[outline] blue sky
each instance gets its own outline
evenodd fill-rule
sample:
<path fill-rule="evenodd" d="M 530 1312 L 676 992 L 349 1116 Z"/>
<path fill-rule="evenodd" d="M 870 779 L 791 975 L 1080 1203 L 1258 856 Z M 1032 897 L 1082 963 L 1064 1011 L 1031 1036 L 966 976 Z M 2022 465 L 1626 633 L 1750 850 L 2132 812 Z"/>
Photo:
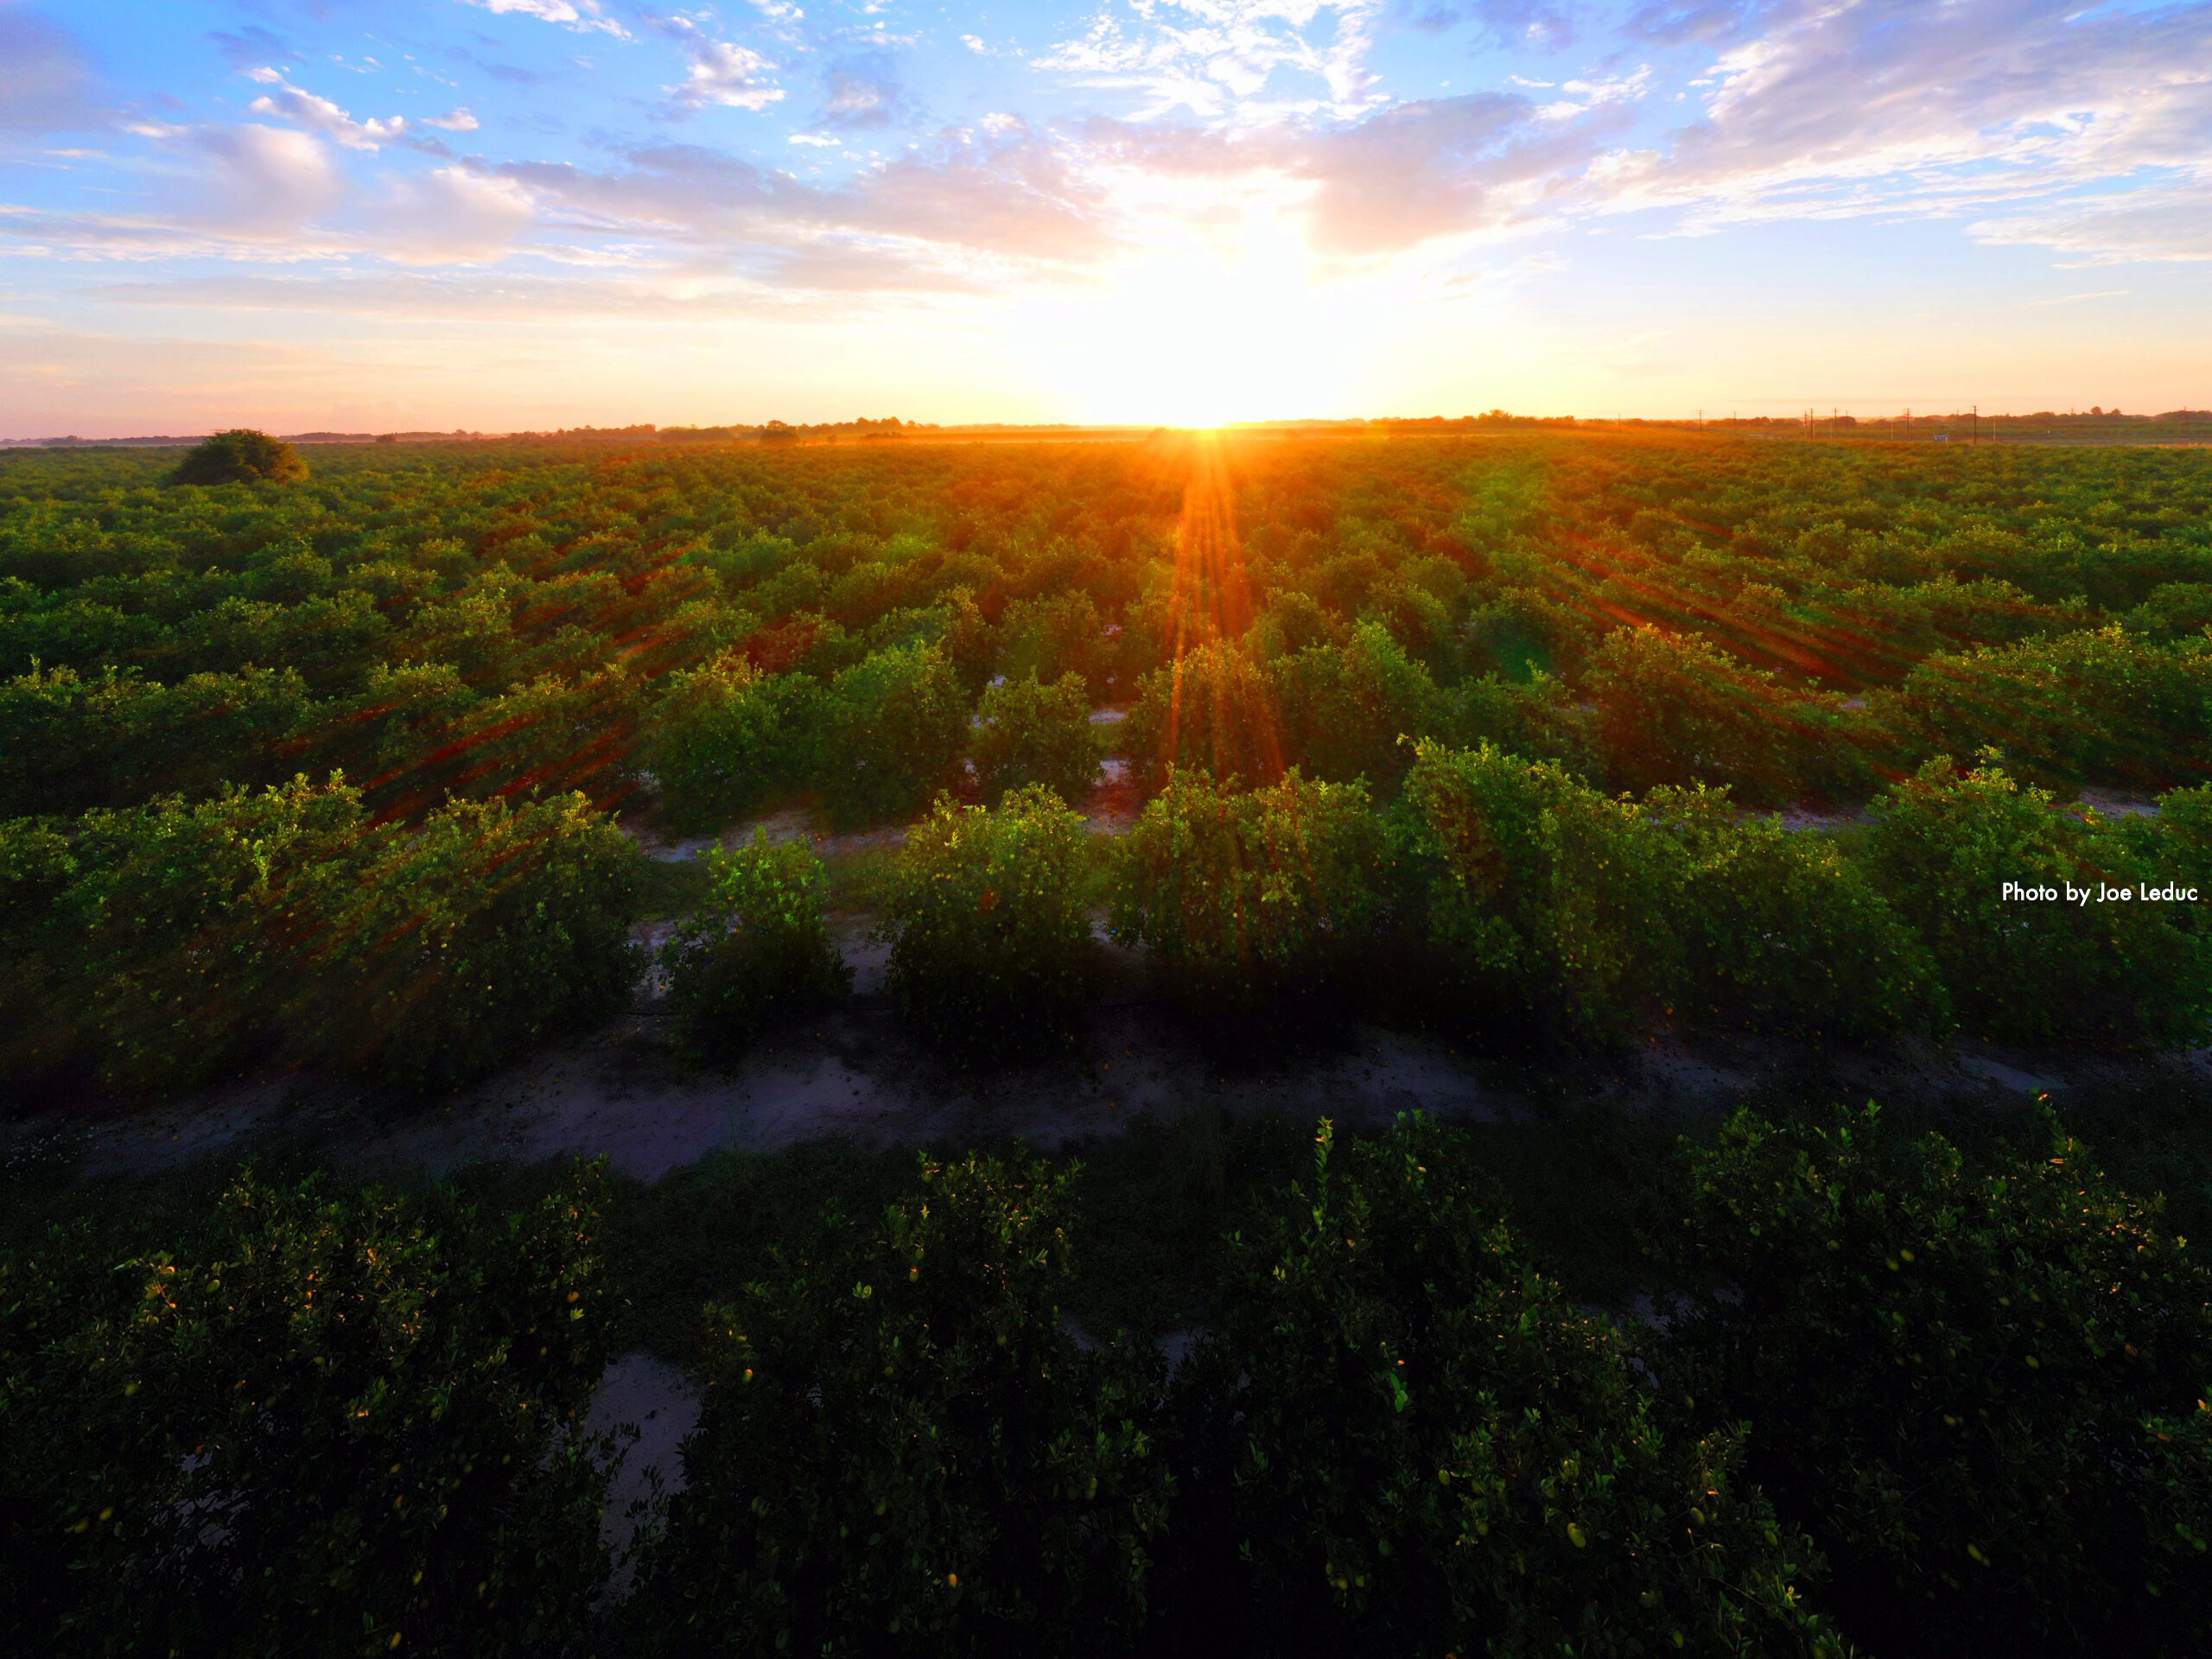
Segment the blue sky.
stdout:
<path fill-rule="evenodd" d="M 736 0 L 692 7 L 594 0 L 0 0 L 0 435 L 200 429 L 216 423 L 389 429 L 850 417 L 1141 421 L 1514 410 L 1584 413 L 2212 405 L 2212 6 L 2026 0 L 1130 0 L 974 8 L 895 0 Z"/>

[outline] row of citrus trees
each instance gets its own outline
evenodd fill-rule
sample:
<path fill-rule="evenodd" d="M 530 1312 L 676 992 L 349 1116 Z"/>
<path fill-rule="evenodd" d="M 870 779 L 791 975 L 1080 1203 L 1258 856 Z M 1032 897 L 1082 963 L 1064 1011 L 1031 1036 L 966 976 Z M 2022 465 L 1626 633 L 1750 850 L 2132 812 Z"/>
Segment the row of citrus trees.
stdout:
<path fill-rule="evenodd" d="M 626 936 L 636 906 L 637 856 L 630 842 L 579 795 L 512 804 L 453 800 L 414 827 L 372 817 L 354 788 L 338 777 L 194 802 L 168 796 L 143 807 L 96 810 L 78 818 L 0 821 L 0 994 L 11 1013 L 0 1040 L 0 1063 L 16 1088 L 84 1079 L 133 1093 L 177 1090 L 257 1065 L 303 1065 L 357 1072 L 412 1091 L 438 1088 L 483 1073 L 520 1051 L 598 1022 L 627 996 L 639 969 Z"/>
<path fill-rule="evenodd" d="M 1312 781 L 1296 772 L 1253 791 L 1172 768 L 1128 834 L 1101 843 L 1050 790 L 1017 789 L 992 808 L 944 801 L 915 829 L 881 884 L 880 931 L 891 946 L 889 988 L 926 1037 L 975 1056 L 1072 1039 L 1091 998 L 1097 908 L 1114 939 L 1142 950 L 1155 980 L 1201 1016 L 1249 1012 L 1286 1000 L 1385 998 L 1389 1013 L 1582 1044 L 1632 1042 L 1662 1021 L 1848 1039 L 1904 1032 L 2123 1046 L 2201 1041 L 2212 1014 L 2212 789 L 2170 793 L 2159 815 L 2106 819 L 2068 810 L 1998 771 L 1934 764 L 1886 794 L 1871 824 L 1845 838 L 1791 830 L 1778 818 L 1742 816 L 1721 793 L 1661 788 L 1636 799 L 1600 795 L 1553 764 L 1426 743 L 1413 747 L 1402 800 L 1378 811 L 1363 785 Z M 802 846 L 753 846 L 709 855 L 713 895 L 666 947 L 673 1005 L 686 1039 L 702 1050 L 729 1049 L 842 996 L 847 976 L 826 935 L 820 863 Z"/>
<path fill-rule="evenodd" d="M 651 1505 L 618 1591 L 602 1519 L 615 1443 L 582 1427 L 621 1300 L 607 1270 L 601 1172 L 578 1167 L 523 1213 L 488 1214 L 444 1189 L 414 1198 L 240 1177 L 188 1241 L 121 1259 L 91 1221 L 0 1253 L 0 1640 L 13 1652 L 117 1655 L 1004 1653 L 1698 1654 L 2202 1654 L 2212 1642 L 2212 1275 L 2147 1206 L 2115 1190 L 2056 1128 L 2044 1154 L 1972 1165 L 1939 1139 L 1907 1140 L 1868 1111 L 1808 1125 L 1742 1117 L 1680 1157 L 1677 1220 L 1652 1247 L 1665 1318 L 1625 1330 L 1570 1301 L 1493 1217 L 1470 1141 L 1419 1119 L 1367 1140 L 1318 1135 L 1312 1168 L 1231 1244 L 1213 1328 L 1178 1368 L 1127 1338 L 1095 1342 L 1058 1312 L 1074 1249 L 1070 1180 L 1029 1156 L 924 1162 L 911 1192 L 874 1217 L 828 1212 L 702 1319 L 704 1406 L 672 1499 Z"/>
<path fill-rule="evenodd" d="M 1093 995 L 1097 917 L 1200 1015 L 1248 1013 L 1285 999 L 1388 998 L 1388 1014 L 1560 1042 L 1629 1043 L 1662 1021 L 1847 1039 L 1907 1030 L 2045 1043 L 2170 1046 L 2201 1041 L 2212 1010 L 2212 789 L 2171 792 L 2158 814 L 2107 820 L 2065 810 L 1997 771 L 1934 764 L 1886 794 L 1870 826 L 1838 839 L 1738 814 L 1722 794 L 1660 787 L 1637 799 L 1601 795 L 1551 762 L 1415 744 L 1400 799 L 1378 810 L 1363 785 L 1284 777 L 1252 791 L 1171 767 L 1128 835 L 1102 842 L 1050 788 L 1013 787 L 992 808 L 941 800 L 892 861 L 879 897 L 893 992 L 928 1039 L 976 1058 L 1072 1039 Z M 154 1093 L 270 1064 L 350 1070 L 410 1090 L 448 1087 L 608 1016 L 634 984 L 639 855 L 582 798 L 447 804 L 415 827 L 370 816 L 353 787 L 340 779 L 0 825 L 0 986 L 13 1009 L 4 1053 L 16 1087 L 79 1078 Z M 823 868 L 806 849 L 756 843 L 710 856 L 710 895 L 666 947 L 673 1009 L 691 1046 L 721 1053 L 843 996 L 849 979 L 827 935 Z"/>

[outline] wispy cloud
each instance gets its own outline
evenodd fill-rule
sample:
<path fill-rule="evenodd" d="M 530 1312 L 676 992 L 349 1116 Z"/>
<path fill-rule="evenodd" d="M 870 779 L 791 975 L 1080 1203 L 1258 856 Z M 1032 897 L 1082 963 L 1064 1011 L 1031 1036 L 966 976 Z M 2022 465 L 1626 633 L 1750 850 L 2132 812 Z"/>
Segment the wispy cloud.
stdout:
<path fill-rule="evenodd" d="M 462 0 L 466 3 L 496 14 L 529 16 L 582 32 L 597 32 L 627 39 L 628 32 L 621 23 L 606 16 L 601 0 Z"/>

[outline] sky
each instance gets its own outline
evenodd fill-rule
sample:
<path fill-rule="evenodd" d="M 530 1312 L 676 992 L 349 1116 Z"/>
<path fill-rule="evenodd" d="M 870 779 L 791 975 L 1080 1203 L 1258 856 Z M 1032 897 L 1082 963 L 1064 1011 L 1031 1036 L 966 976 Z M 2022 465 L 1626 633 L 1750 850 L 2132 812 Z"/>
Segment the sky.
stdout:
<path fill-rule="evenodd" d="M 1514 412 L 1610 416 L 2212 406 L 2212 0 L 1028 0 L 979 6 L 883 0 L 0 0 L 0 437 L 190 433 L 243 423 L 289 432 L 849 420 L 1204 423 L 1243 419 Z"/>

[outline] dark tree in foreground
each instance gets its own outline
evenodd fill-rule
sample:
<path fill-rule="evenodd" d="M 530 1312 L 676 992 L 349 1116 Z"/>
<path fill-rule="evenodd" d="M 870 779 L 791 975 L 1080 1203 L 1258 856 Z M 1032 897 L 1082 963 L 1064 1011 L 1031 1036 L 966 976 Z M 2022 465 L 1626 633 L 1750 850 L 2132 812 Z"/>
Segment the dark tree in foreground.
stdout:
<path fill-rule="evenodd" d="M 1818 1563 L 1802 1531 L 1780 1522 L 1747 1478 L 1733 1433 L 1669 1433 L 1619 1335 L 1535 1269 L 1477 1198 L 1467 1141 L 1450 1130 L 1414 1118 L 1375 1141 L 1339 1145 L 1324 1122 L 1310 1180 L 1286 1192 L 1258 1234 L 1238 1243 L 1222 1327 L 1178 1376 L 1173 1456 L 1179 1491 L 1170 1620 L 1189 1622 L 1190 1651 L 1358 1655 L 1834 1655 L 1840 1645 L 1800 1599 Z"/>
<path fill-rule="evenodd" d="M 285 482 L 304 480 L 308 469 L 290 444 L 258 430 L 241 429 L 214 434 L 188 451 L 169 480 L 176 485 L 219 485 L 226 483 L 262 481 Z"/>
<path fill-rule="evenodd" d="M 1067 1179 L 1024 1154 L 924 1166 L 919 1191 L 868 1227 L 826 1216 L 821 1235 L 709 1314 L 707 1405 L 683 1455 L 689 1482 L 643 1561 L 633 1627 L 644 1652 L 688 1655 L 1120 1655 L 1142 1651 L 1147 1583 L 1164 1529 L 1173 1482 L 1146 1428 L 1160 1363 L 1149 1351 L 1119 1344 L 1089 1351 L 1061 1324 L 1058 1300 L 1071 1274 Z"/>
<path fill-rule="evenodd" d="M 2150 1205 L 2120 1193 L 2056 1129 L 2047 1154 L 1978 1171 L 1938 1136 L 1916 1141 L 1885 1130 L 1871 1109 L 1824 1127 L 1776 1126 L 1745 1114 L 1690 1160 L 1688 1227 L 1692 1266 L 1730 1293 L 1706 1297 L 1673 1325 L 1664 1374 L 1708 1416 L 1750 1420 L 1751 1470 L 1783 1516 L 1811 1529 L 1835 1572 L 1834 1605 L 1853 1637 L 1879 1654 L 2201 1654 L 2211 1649 L 2212 1414 L 2203 1403 L 2212 1373 L 2212 1277 Z"/>
<path fill-rule="evenodd" d="M 605 1181 L 595 1166 L 580 1166 L 522 1213 L 486 1215 L 442 1188 L 416 1198 L 238 1177 L 208 1224 L 180 1247 L 115 1261 L 88 1224 L 0 1257 L 0 1646 L 18 1654 L 225 1656 L 534 1655 L 558 1651 L 582 1625 L 610 1563 L 600 1534 L 609 1447 L 579 1425 L 609 1353 L 596 1240 Z"/>

